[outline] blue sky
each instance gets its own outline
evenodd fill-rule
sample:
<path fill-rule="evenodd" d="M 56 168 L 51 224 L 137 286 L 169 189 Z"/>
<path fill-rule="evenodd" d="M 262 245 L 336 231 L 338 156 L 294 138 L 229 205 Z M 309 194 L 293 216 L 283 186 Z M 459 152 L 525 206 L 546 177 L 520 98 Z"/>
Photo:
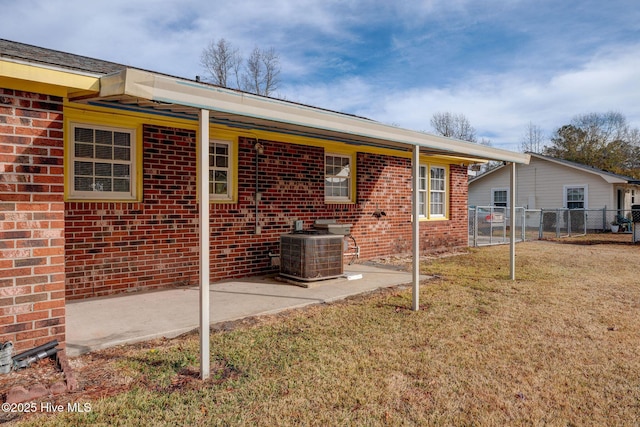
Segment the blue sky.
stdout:
<path fill-rule="evenodd" d="M 203 74 L 199 56 L 209 41 L 224 38 L 248 55 L 254 47 L 273 48 L 280 54 L 282 73 L 278 94 L 290 100 L 364 116 L 389 124 L 421 131 L 430 131 L 430 119 L 435 112 L 463 113 L 477 130 L 478 137 L 490 139 L 494 147 L 517 150 L 529 121 L 550 134 L 578 114 L 614 110 L 624 113 L 632 127 L 640 127 L 640 3 L 636 0 L 502 0 L 246 0 L 20 0 L 0 0 L 3 19 L 0 37 L 189 78 Z"/>

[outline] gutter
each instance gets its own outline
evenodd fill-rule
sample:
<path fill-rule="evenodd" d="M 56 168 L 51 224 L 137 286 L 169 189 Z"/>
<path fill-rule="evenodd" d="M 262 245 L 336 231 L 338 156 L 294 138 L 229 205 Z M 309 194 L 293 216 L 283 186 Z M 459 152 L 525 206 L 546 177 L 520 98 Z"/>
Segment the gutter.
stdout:
<path fill-rule="evenodd" d="M 335 133 L 378 141 L 381 145 L 393 143 L 400 149 L 408 150 L 415 146 L 428 150 L 434 150 L 443 155 L 463 154 L 481 159 L 503 161 L 522 164 L 529 164 L 530 155 L 480 145 L 468 142 L 395 127 L 358 117 L 233 90 L 137 69 L 129 68 L 100 78 L 100 98 L 115 98 L 123 96 L 138 98 L 162 104 L 171 104 L 196 110 L 204 109 L 232 116 L 245 117 Z"/>

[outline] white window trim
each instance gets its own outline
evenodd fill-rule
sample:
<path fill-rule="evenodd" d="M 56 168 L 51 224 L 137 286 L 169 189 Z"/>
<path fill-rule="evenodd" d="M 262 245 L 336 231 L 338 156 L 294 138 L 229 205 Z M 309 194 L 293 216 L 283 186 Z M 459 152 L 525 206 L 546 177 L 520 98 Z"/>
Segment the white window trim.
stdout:
<path fill-rule="evenodd" d="M 421 163 L 419 164 L 420 182 L 420 188 L 417 190 L 423 195 L 422 199 L 424 203 L 420 204 L 421 211 L 418 217 L 422 220 L 427 220 L 431 219 L 438 220 L 447 219 L 449 212 L 449 184 L 450 172 L 447 166 L 440 164 Z M 436 168 L 443 169 L 445 174 L 444 179 L 445 188 L 443 192 L 437 191 L 444 194 L 443 208 L 444 212 L 441 214 L 431 214 L 431 169 Z"/>
<path fill-rule="evenodd" d="M 227 194 L 220 194 L 210 193 L 210 198 L 212 202 L 221 201 L 232 201 L 234 198 L 235 178 L 234 174 L 235 166 L 235 158 L 233 142 L 229 140 L 217 139 L 211 139 L 209 142 L 209 148 L 213 143 L 224 144 L 228 145 L 228 163 L 226 168 L 227 174 Z M 208 176 L 211 170 L 222 168 L 209 166 L 207 173 Z M 209 181 L 210 185 L 211 181 Z"/>
<path fill-rule="evenodd" d="M 419 201 L 419 218 L 428 218 L 429 206 L 430 201 L 429 198 L 429 180 L 427 171 L 429 171 L 429 166 L 426 164 L 420 164 L 419 167 L 419 186 L 418 190 L 420 194 Z"/>
<path fill-rule="evenodd" d="M 95 200 L 134 201 L 138 200 L 138 194 L 139 188 L 138 177 L 137 140 L 136 129 L 113 126 L 106 126 L 89 123 L 71 122 L 69 124 L 68 141 L 70 146 L 69 155 L 69 171 L 67 178 L 68 200 Z M 77 159 L 78 161 L 89 160 L 81 157 L 76 158 L 75 153 L 75 128 L 85 128 L 95 130 L 104 130 L 114 132 L 128 133 L 130 136 L 130 158 L 128 162 L 130 175 L 129 192 L 103 191 L 75 191 L 75 163 Z M 100 161 L 101 159 L 92 158 L 90 161 L 95 163 Z"/>
<path fill-rule="evenodd" d="M 506 207 L 510 207 L 510 193 L 509 188 L 491 188 L 491 206 L 496 206 L 495 203 L 496 203 L 495 198 L 495 192 L 500 191 L 506 191 L 507 198 L 506 203 Z"/>
<path fill-rule="evenodd" d="M 345 158 L 349 160 L 349 165 L 348 190 L 348 195 L 345 197 L 330 196 L 326 196 L 326 190 L 325 191 L 325 203 L 353 203 L 353 191 L 354 167 L 354 163 L 353 156 L 348 154 L 335 153 L 331 152 L 325 152 L 324 157 L 324 161 L 323 178 L 326 189 L 326 178 L 327 180 L 326 168 L 326 161 L 328 156 L 335 157 Z"/>
<path fill-rule="evenodd" d="M 448 177 L 447 168 L 443 166 L 435 165 L 429 165 L 428 171 L 429 171 L 428 179 L 429 187 L 429 197 L 428 201 L 429 211 L 429 218 L 446 218 L 447 214 L 447 202 L 448 184 L 447 186 Z M 444 190 L 433 190 L 431 187 L 431 171 L 433 168 L 442 169 L 444 172 Z M 433 214 L 431 211 L 431 197 L 432 193 L 443 194 L 443 213 Z"/>
<path fill-rule="evenodd" d="M 575 184 L 573 185 L 564 185 L 563 188 L 563 206 L 564 208 L 568 208 L 567 192 L 568 189 L 573 188 L 583 188 L 584 190 L 584 205 L 583 209 L 588 209 L 588 184 Z"/>

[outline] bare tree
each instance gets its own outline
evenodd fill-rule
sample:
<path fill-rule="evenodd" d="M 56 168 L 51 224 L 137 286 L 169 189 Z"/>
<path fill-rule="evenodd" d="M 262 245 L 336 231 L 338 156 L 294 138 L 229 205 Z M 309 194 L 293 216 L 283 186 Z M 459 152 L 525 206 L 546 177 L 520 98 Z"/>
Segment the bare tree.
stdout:
<path fill-rule="evenodd" d="M 481 168 L 480 173 L 485 173 L 497 168 L 498 167 L 503 163 L 499 161 L 488 161 L 488 162 L 482 165 Z M 493 144 L 490 139 L 482 138 L 481 139 L 478 143 L 481 145 L 489 147 L 493 147 Z"/>
<path fill-rule="evenodd" d="M 225 87 L 239 87 L 239 74 L 242 63 L 242 59 L 238 50 L 223 38 L 216 41 L 211 41 L 209 45 L 204 49 L 201 55 L 201 64 L 211 76 L 213 83 Z M 235 77 L 235 85 L 230 84 L 230 76 Z"/>
<path fill-rule="evenodd" d="M 233 47 L 231 43 L 222 38 L 217 41 L 211 41 L 201 54 L 201 63 L 210 77 L 212 83 L 225 87 L 240 89 L 260 95 L 270 96 L 277 90 L 279 83 L 280 65 L 278 53 L 272 48 L 265 50 L 255 47 L 248 59 L 245 61 L 237 49 Z"/>
<path fill-rule="evenodd" d="M 475 128 L 470 123 L 468 119 L 462 114 L 453 114 L 449 112 L 438 112 L 433 114 L 431 121 L 431 125 L 434 131 L 438 134 L 444 136 L 472 142 L 477 142 L 476 133 Z"/>
<path fill-rule="evenodd" d="M 246 67 L 246 72 L 243 77 L 243 89 L 249 92 L 255 93 L 259 95 L 269 96 L 278 88 L 280 68 L 279 67 L 279 57 L 273 48 L 263 51 L 256 46 L 247 60 Z"/>
<path fill-rule="evenodd" d="M 542 130 L 540 126 L 536 125 L 531 122 L 529 122 L 526 128 L 520 144 L 520 148 L 522 152 L 542 153 L 545 143 L 546 139 Z"/>

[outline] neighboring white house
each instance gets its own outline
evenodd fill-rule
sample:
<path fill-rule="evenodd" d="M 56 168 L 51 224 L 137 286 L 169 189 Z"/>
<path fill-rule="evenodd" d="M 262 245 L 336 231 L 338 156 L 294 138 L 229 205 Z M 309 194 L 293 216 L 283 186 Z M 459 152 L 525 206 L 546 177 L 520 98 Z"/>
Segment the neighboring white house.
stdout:
<path fill-rule="evenodd" d="M 629 211 L 632 205 L 640 205 L 640 180 L 610 173 L 589 166 L 532 153 L 530 163 L 516 165 L 516 206 L 532 209 L 555 209 L 559 208 L 580 209 L 603 209 L 623 211 Z M 512 196 L 509 189 L 510 167 L 501 166 L 491 171 L 471 179 L 469 183 L 468 205 L 472 207 L 477 206 L 508 206 Z"/>

